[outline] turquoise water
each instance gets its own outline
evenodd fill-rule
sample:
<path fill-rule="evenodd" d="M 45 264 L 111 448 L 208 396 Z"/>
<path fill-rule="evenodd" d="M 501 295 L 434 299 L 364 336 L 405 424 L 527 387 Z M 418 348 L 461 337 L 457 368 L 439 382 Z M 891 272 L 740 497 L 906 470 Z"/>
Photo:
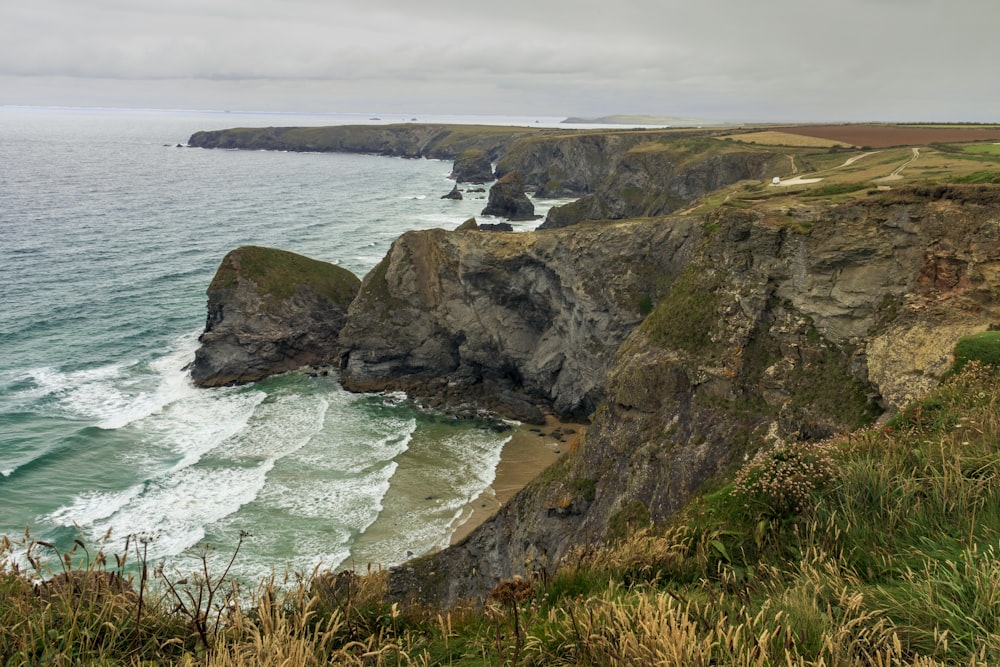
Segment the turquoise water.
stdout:
<path fill-rule="evenodd" d="M 191 361 L 205 317 L 205 289 L 225 252 L 242 244 L 271 245 L 341 265 L 362 277 L 384 254 L 394 238 L 407 229 L 456 226 L 485 206 L 483 200 L 440 200 L 451 189 L 450 163 L 351 155 L 203 150 L 178 147 L 196 130 L 238 126 L 323 125 L 359 121 L 350 117 L 0 107 L 0 466 L 0 534 L 20 535 L 28 525 L 35 537 L 68 546 L 79 536 L 92 545 L 110 534 L 107 549 L 114 552 L 130 533 L 148 535 L 151 557 L 183 571 L 209 543 L 218 547 L 212 559 L 225 559 L 242 529 L 250 532 L 234 570 L 249 579 L 274 571 L 396 563 L 447 543 L 464 506 L 490 484 L 506 435 L 420 411 L 399 396 L 357 396 L 341 390 L 334 379 L 291 374 L 238 388 L 196 389 L 182 368 Z"/>

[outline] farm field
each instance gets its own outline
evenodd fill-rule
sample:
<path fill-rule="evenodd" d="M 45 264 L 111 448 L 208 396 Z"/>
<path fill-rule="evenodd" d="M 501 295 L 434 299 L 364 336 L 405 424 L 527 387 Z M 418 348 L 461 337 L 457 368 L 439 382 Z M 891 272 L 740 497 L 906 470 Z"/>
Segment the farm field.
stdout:
<path fill-rule="evenodd" d="M 780 131 L 757 131 L 753 132 L 725 135 L 718 138 L 725 139 L 730 139 L 741 142 L 772 146 L 813 147 L 817 148 L 838 146 L 843 147 L 848 147 L 852 145 L 840 141 Z"/>
<path fill-rule="evenodd" d="M 840 125 L 808 125 L 773 128 L 771 132 L 785 133 L 842 142 L 852 146 L 878 148 L 939 143 L 988 141 L 1000 141 L 1000 127 L 924 127 L 872 124 L 844 124 Z"/>

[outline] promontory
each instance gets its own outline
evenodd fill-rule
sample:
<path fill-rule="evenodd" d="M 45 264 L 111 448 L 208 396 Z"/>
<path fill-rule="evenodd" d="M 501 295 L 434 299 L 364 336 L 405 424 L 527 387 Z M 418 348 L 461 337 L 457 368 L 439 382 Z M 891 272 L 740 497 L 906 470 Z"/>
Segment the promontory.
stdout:
<path fill-rule="evenodd" d="M 853 126 L 579 132 L 505 129 L 454 134 L 435 127 L 237 130 L 193 136 L 190 145 L 345 150 L 455 158 L 465 150 L 484 150 L 496 164 L 495 177 L 517 172 L 530 192 L 578 198 L 551 211 L 543 229 L 525 233 L 484 232 L 475 225 L 404 233 L 358 287 L 346 279 L 335 304 L 309 306 L 332 343 L 317 357 L 337 360 L 343 386 L 357 391 L 402 390 L 446 408 L 483 408 L 525 421 L 540 421 L 546 413 L 591 424 L 560 460 L 461 543 L 392 569 L 387 589 L 395 601 L 438 606 L 469 600 L 482 604 L 497 584 L 518 577 L 545 580 L 572 554 L 620 539 L 636 526 L 667 526 L 708 483 L 719 487 L 758 453 L 786 443 L 812 443 L 879 423 L 935 388 L 952 367 L 956 342 L 1000 325 L 1000 157 L 957 129 L 909 128 L 853 136 Z M 265 309 L 270 327 L 282 327 L 288 291 Z M 208 340 L 228 315 L 210 295 Z M 721 535 L 705 544 L 735 561 Z M 224 271 L 212 290 L 228 289 Z"/>

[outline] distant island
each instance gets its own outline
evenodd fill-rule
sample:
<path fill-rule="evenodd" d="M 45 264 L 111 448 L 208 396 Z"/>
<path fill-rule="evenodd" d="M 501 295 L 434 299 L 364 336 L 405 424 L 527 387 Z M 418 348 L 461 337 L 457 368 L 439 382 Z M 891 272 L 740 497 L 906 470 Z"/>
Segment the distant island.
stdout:
<path fill-rule="evenodd" d="M 613 114 L 605 116 L 588 118 L 584 117 L 569 117 L 563 120 L 562 123 L 571 124 L 599 124 L 632 125 L 675 126 L 694 126 L 719 125 L 721 123 L 692 118 L 646 115 Z"/>

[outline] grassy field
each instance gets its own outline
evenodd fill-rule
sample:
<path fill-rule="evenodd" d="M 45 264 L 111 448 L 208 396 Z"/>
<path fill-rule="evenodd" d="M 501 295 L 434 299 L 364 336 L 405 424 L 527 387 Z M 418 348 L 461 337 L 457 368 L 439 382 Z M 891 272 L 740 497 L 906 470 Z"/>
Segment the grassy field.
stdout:
<path fill-rule="evenodd" d="M 739 183 L 710 193 L 686 209 L 688 213 L 705 214 L 721 205 L 744 206 L 751 204 L 784 208 L 794 204 L 801 197 L 838 200 L 868 196 L 869 192 L 910 185 L 931 185 L 951 183 L 1000 183 L 1000 144 L 990 143 L 940 144 L 919 147 L 916 156 L 910 146 L 866 150 L 816 146 L 785 146 L 781 149 L 790 157 L 784 172 L 775 174 L 782 179 L 782 185 L 775 187 L 770 184 L 770 177 L 761 181 Z M 717 137 L 713 139 L 737 146 L 746 144 Z M 799 178 L 808 180 L 820 179 L 814 182 L 798 182 Z"/>
<path fill-rule="evenodd" d="M 983 154 L 1000 157 L 1000 143 L 989 143 L 981 144 L 975 144 L 963 146 L 963 151 L 974 154 Z"/>

